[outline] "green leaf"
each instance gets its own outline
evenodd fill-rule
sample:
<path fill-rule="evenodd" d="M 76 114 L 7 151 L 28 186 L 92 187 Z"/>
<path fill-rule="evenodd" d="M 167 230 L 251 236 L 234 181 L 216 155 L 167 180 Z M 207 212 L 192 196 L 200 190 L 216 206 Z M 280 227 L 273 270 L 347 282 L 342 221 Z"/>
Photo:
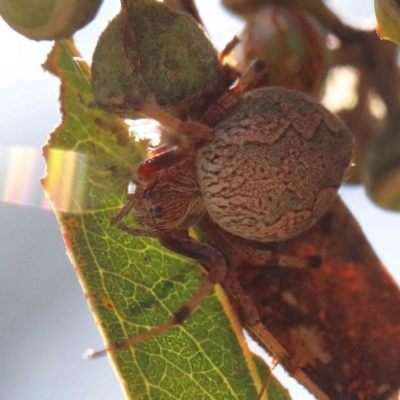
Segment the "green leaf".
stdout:
<path fill-rule="evenodd" d="M 400 11 L 399 2 L 396 0 L 374 0 L 375 12 L 378 24 L 377 30 L 380 37 L 384 39 L 390 40 L 397 44 L 400 44 Z"/>
<path fill-rule="evenodd" d="M 49 71 L 61 78 L 61 106 L 63 117 L 61 124 L 52 134 L 44 150 L 47 166 L 47 174 L 42 183 L 54 207 L 73 264 L 92 312 L 106 344 L 121 342 L 168 320 L 196 289 L 201 279 L 202 269 L 193 262 L 164 249 L 154 239 L 130 237 L 109 222 L 126 202 L 126 189 L 129 178 L 141 158 L 137 145 L 129 136 L 126 125 L 116 117 L 89 106 L 93 99 L 88 67 L 73 57 L 80 57 L 70 40 L 55 45 L 44 66 Z M 113 352 L 109 355 L 128 399 L 256 399 L 264 377 L 258 377 L 256 366 L 245 344 L 240 327 L 220 286 L 204 300 L 200 308 L 193 313 L 185 324 L 130 348 Z"/>
<path fill-rule="evenodd" d="M 290 400 L 291 398 L 287 389 L 284 388 L 282 384 L 278 381 L 276 377 L 272 375 L 272 372 L 268 365 L 266 365 L 264 360 L 259 356 L 253 353 L 253 361 L 256 367 L 259 376 L 263 381 L 267 380 L 266 390 L 267 400 Z"/>

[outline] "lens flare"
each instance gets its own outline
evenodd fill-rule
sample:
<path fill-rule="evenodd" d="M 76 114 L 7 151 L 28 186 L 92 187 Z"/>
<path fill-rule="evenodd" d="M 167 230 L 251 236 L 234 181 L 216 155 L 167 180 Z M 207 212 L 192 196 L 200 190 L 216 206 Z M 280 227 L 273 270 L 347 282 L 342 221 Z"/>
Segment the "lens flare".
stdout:
<path fill-rule="evenodd" d="M 38 179 L 43 174 L 44 168 L 44 162 L 40 149 L 19 147 L 12 147 L 10 148 L 0 148 L 0 197 L 2 201 L 15 204 L 41 206 L 43 202 L 44 195 Z M 50 204 L 47 204 L 47 208 L 51 208 Z"/>
<path fill-rule="evenodd" d="M 41 182 L 46 193 L 44 193 L 38 178 L 44 174 L 45 166 L 41 150 L 36 148 L 20 147 L 12 147 L 10 148 L 0 148 L 0 195 L 3 202 L 29 206 L 36 206 L 46 209 L 54 208 L 61 212 L 78 212 L 82 210 L 83 185 L 87 161 L 86 155 L 80 153 L 58 149 L 50 150 L 48 154 L 48 160 L 47 177 Z"/>
<path fill-rule="evenodd" d="M 82 211 L 83 184 L 87 163 L 87 158 L 85 154 L 57 149 L 51 149 L 48 154 L 47 174 L 46 178 L 42 181 L 44 189 L 54 208 L 60 212 L 70 212 L 77 213 Z"/>

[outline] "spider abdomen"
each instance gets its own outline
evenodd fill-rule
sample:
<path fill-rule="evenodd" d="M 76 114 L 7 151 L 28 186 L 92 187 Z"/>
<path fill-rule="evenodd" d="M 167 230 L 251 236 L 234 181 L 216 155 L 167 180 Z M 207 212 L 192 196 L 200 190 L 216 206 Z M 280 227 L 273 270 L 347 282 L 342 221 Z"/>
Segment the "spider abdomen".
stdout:
<path fill-rule="evenodd" d="M 274 87 L 259 89 L 247 92 L 234 105 L 229 108 L 221 121 L 215 126 L 215 140 L 201 149 L 197 157 L 197 169 L 205 206 L 212 219 L 224 229 L 238 236 L 259 241 L 273 241 L 286 239 L 297 235 L 309 227 L 326 212 L 334 200 L 345 170 L 350 162 L 353 145 L 352 136 L 342 121 L 308 96 L 283 88 Z"/>

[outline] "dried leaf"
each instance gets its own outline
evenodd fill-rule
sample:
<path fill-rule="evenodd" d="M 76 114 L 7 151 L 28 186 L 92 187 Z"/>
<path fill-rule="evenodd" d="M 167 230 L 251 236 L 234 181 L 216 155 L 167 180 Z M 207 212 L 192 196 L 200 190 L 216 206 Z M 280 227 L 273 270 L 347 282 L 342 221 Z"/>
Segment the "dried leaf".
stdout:
<path fill-rule="evenodd" d="M 357 223 L 339 198 L 328 214 L 309 231 L 294 239 L 274 244 L 273 250 L 281 254 L 304 256 L 319 254 L 323 259 L 323 266 L 317 269 L 303 269 L 276 267 L 255 267 L 240 265 L 236 270 L 236 276 L 244 290 L 257 306 L 262 322 L 294 362 L 286 366 L 295 377 L 307 376 L 313 384 L 308 388 L 312 391 L 314 385 L 331 399 L 340 400 L 363 399 L 385 400 L 400 389 L 400 292 L 397 285 L 378 259 Z M 268 349 L 268 344 L 260 344 Z"/>

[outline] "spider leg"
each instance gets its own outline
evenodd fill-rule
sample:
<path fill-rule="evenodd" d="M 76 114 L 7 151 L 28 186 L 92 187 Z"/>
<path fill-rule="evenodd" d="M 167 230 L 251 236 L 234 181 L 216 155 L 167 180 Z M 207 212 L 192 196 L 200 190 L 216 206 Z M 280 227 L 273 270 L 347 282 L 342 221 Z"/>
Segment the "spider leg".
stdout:
<path fill-rule="evenodd" d="M 322 259 L 319 255 L 299 257 L 301 256 L 293 256 L 276 253 L 277 252 L 257 248 L 253 243 L 245 248 L 241 253 L 237 253 L 237 260 L 243 263 L 249 264 L 256 267 L 274 266 L 294 268 L 319 268 L 322 264 Z M 238 249 L 239 251 L 244 249 Z"/>
<path fill-rule="evenodd" d="M 221 64 L 223 64 L 225 60 L 236 46 L 240 41 L 240 39 L 235 35 L 226 45 L 224 49 L 220 52 L 219 56 L 219 60 Z"/>
<path fill-rule="evenodd" d="M 214 138 L 214 130 L 205 124 L 193 121 L 183 121 L 163 111 L 154 103 L 143 102 L 135 98 L 130 97 L 126 97 L 124 101 L 138 111 L 153 119 L 157 120 L 161 124 L 166 127 L 171 129 L 176 132 L 189 136 L 193 138 L 200 139 L 207 141 L 212 141 Z"/>
<path fill-rule="evenodd" d="M 229 258 L 229 263 L 231 267 L 243 263 L 256 267 L 277 266 L 295 268 L 319 268 L 322 264 L 322 259 L 319 255 L 303 256 L 305 257 L 281 254 L 273 249 L 273 243 L 268 250 L 268 244 L 262 244 L 236 236 L 225 231 L 216 224 L 209 218 L 205 217 L 199 224 L 200 228 L 205 234 L 210 243 L 218 249 Z M 265 246 L 264 248 L 259 246 Z"/>
<path fill-rule="evenodd" d="M 130 213 L 134 206 L 133 196 L 132 195 L 124 206 L 111 220 L 112 223 L 116 223 L 118 222 L 125 217 Z"/>
<path fill-rule="evenodd" d="M 231 239 L 226 243 L 225 247 L 228 251 L 233 264 L 244 263 L 256 267 L 262 267 L 275 266 L 291 268 L 319 268 L 322 264 L 322 259 L 319 255 L 305 256 L 293 256 L 280 253 L 274 250 L 269 250 L 264 248 L 260 248 L 255 242 L 243 240 L 240 238 L 236 237 Z"/>
<path fill-rule="evenodd" d="M 153 233 L 147 230 L 145 230 L 128 226 L 120 223 L 118 226 L 121 230 L 128 234 L 132 236 L 137 236 L 152 237 L 156 238 L 158 236 Z"/>
<path fill-rule="evenodd" d="M 134 198 L 132 195 L 124 206 L 111 220 L 112 224 L 117 224 L 120 229 L 125 232 L 132 236 L 139 236 L 154 237 L 158 237 L 148 230 L 132 227 L 119 222 L 124 218 L 130 213 L 134 206 Z"/>
<path fill-rule="evenodd" d="M 153 182 L 158 172 L 180 164 L 190 157 L 191 154 L 194 153 L 197 147 L 195 141 L 184 137 L 178 138 L 177 144 L 168 144 L 161 146 L 149 153 L 149 156 L 137 167 L 137 174 L 141 183 L 145 184 L 149 184 Z"/>
<path fill-rule="evenodd" d="M 156 176 L 157 172 L 172 167 L 181 163 L 191 156 L 197 148 L 201 147 L 206 142 L 212 141 L 214 137 L 214 132 L 212 128 L 202 123 L 191 121 L 183 121 L 161 110 L 157 105 L 150 103 L 145 103 L 133 98 L 126 98 L 126 102 L 131 104 L 136 110 L 156 120 L 165 127 L 170 129 L 176 133 L 182 134 L 174 136 L 174 143 L 169 143 L 161 146 L 149 153 L 148 158 L 141 163 L 136 171 L 140 182 L 146 184 L 153 182 Z"/>
<path fill-rule="evenodd" d="M 255 59 L 243 74 L 237 81 L 233 87 L 232 87 L 226 92 L 214 103 L 210 107 L 207 111 L 202 121 L 209 126 L 214 126 L 223 116 L 226 110 L 237 101 L 242 93 L 248 89 L 256 87 L 263 77 L 267 70 L 267 65 L 262 59 Z"/>

